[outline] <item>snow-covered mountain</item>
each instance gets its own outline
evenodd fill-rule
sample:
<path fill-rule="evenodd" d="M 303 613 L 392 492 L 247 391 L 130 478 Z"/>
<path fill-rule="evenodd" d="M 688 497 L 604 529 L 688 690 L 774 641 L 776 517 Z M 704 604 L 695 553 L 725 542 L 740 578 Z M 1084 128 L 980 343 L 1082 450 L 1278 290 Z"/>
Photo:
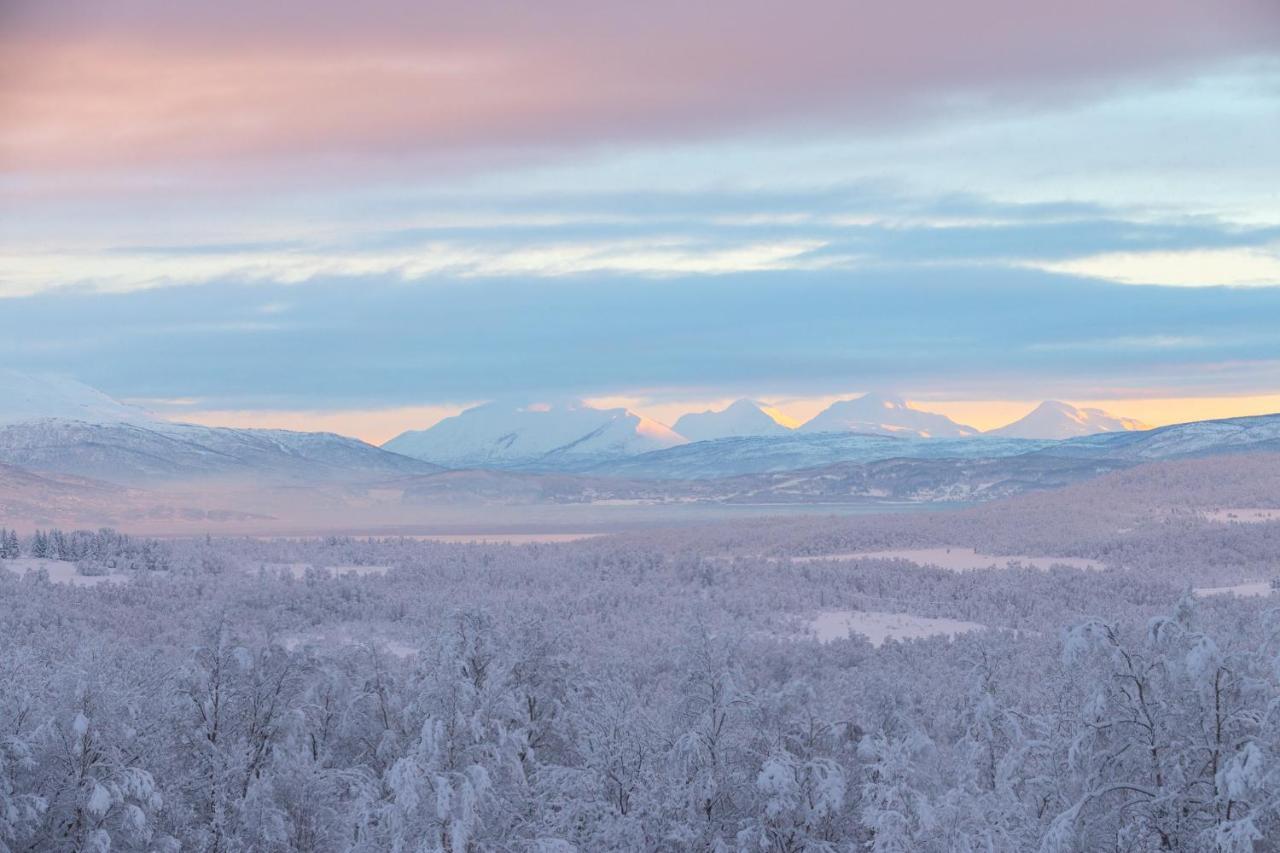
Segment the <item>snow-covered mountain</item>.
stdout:
<path fill-rule="evenodd" d="M 926 438 L 963 438 L 979 435 L 979 430 L 958 423 L 943 415 L 918 409 L 899 396 L 882 393 L 870 393 L 855 399 L 838 401 L 798 428 L 804 432 L 844 432 Z"/>
<path fill-rule="evenodd" d="M 386 450 L 453 468 L 491 467 L 539 470 L 567 470 L 687 443 L 686 439 L 666 426 L 622 408 L 597 409 L 578 402 L 550 403 L 523 403 L 495 402 L 474 407 L 424 430 L 406 432 L 382 445 Z"/>
<path fill-rule="evenodd" d="M 843 432 L 791 433 L 786 435 L 735 437 L 693 443 L 600 464 L 588 470 L 590 475 L 647 479 L 701 479 L 815 468 L 838 463 L 865 463 L 896 458 L 996 458 L 1023 454 L 1053 446 L 1057 442 L 1002 438 L 926 439 Z"/>
<path fill-rule="evenodd" d="M 0 368 L 0 424 L 11 424 L 51 418 L 97 423 L 124 423 L 147 424 L 155 421 L 144 409 L 124 404 L 89 386 L 66 377 L 23 373 L 10 369 Z"/>
<path fill-rule="evenodd" d="M 345 481 L 438 471 L 438 466 L 385 451 L 361 441 L 332 434 L 208 427 L 163 421 L 72 379 L 33 375 L 0 368 L 0 462 L 30 471 L 91 478 L 118 484 L 137 485 L 217 476 L 316 482 Z"/>
<path fill-rule="evenodd" d="M 1144 430 L 1102 433 L 1061 442 L 1045 452 L 1061 456 L 1084 456 L 1092 458 L 1125 459 L 1141 461 L 1198 457 L 1249 452 L 1280 452 L 1280 413 L 1246 417 L 1184 423 Z"/>
<path fill-rule="evenodd" d="M 0 462 L 36 471 L 91 478 L 119 484 L 142 485 L 216 477 L 321 482 L 364 480 L 438 471 L 440 467 L 383 450 L 363 442 L 333 434 L 222 428 L 166 423 L 89 423 L 77 420 L 45 419 L 0 426 Z"/>
<path fill-rule="evenodd" d="M 680 417 L 673 426 L 676 433 L 694 442 L 730 437 L 770 435 L 787 435 L 792 429 L 784 423 L 785 417 L 781 413 L 765 404 L 746 399 L 739 399 L 721 411 L 710 410 L 699 413 L 689 413 Z"/>
<path fill-rule="evenodd" d="M 1005 426 L 988 431 L 987 435 L 1017 438 L 1046 439 L 1064 439 L 1109 432 L 1143 430 L 1149 428 L 1137 420 L 1114 416 L 1103 410 L 1095 408 L 1078 408 L 1062 401 L 1045 401 L 1024 417 Z"/>

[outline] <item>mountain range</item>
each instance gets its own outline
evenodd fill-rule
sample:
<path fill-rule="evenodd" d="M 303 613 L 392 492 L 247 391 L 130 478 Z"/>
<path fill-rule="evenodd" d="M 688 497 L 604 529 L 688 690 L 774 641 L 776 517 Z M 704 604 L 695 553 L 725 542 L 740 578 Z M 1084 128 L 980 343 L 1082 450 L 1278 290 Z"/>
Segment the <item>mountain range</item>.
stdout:
<path fill-rule="evenodd" d="M 768 439 L 777 443 L 770 452 L 799 453 L 806 462 L 814 459 L 804 453 L 819 447 L 816 457 L 824 461 L 856 445 L 879 446 L 883 443 L 862 441 L 868 437 L 938 440 L 972 439 L 982 436 L 1044 440 L 1058 440 L 1084 435 L 1142 428 L 1138 422 L 1093 409 L 1081 409 L 1056 401 L 1046 402 L 1016 423 L 985 434 L 941 414 L 925 411 L 894 394 L 875 392 L 853 399 L 836 401 L 805 423 L 797 425 L 772 406 L 743 398 L 722 409 L 682 415 L 672 429 L 626 409 L 597 409 L 580 402 L 530 404 L 498 402 L 476 406 L 426 429 L 406 432 L 383 445 L 385 449 L 451 468 L 479 467 L 539 471 L 583 471 L 616 464 L 625 470 L 631 460 L 648 453 L 671 451 L 667 458 L 687 461 L 708 451 L 707 447 L 675 453 L 682 446 L 729 439 Z M 753 444 L 722 444 L 716 450 L 736 451 Z M 1000 444 L 982 452 L 1003 455 Z M 806 440 L 802 436 L 839 436 Z M 665 476 L 686 476 L 676 471 Z"/>
<path fill-rule="evenodd" d="M 70 380 L 47 380 L 0 370 L 0 526 L 17 518 L 112 523 L 158 520 L 205 524 L 232 520 L 279 532 L 283 523 L 334 526 L 372 518 L 386 524 L 413 525 L 451 505 L 609 506 L 834 503 L 928 503 L 984 500 L 1061 486 L 1151 462 L 1255 452 L 1280 453 L 1280 415 L 1206 421 L 1142 430 L 1136 422 L 1048 401 L 1009 427 L 983 434 L 886 393 L 836 403 L 796 430 L 765 404 L 746 400 L 676 421 L 699 441 L 623 408 L 599 409 L 579 402 L 539 403 L 497 402 L 474 407 L 427 430 L 411 431 L 380 447 L 335 434 L 201 426 L 164 421 Z"/>

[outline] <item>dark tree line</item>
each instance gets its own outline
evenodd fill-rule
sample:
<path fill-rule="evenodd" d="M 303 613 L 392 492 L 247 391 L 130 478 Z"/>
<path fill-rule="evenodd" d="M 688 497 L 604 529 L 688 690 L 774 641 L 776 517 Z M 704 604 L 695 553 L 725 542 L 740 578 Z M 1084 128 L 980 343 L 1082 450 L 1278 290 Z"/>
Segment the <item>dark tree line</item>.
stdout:
<path fill-rule="evenodd" d="M 170 548 L 158 540 L 132 537 L 111 529 L 64 531 L 60 529 L 37 530 L 30 536 L 22 539 L 16 531 L 0 528 L 0 559 L 14 560 L 25 557 L 78 563 L 83 573 L 94 573 L 168 570 L 171 564 Z"/>

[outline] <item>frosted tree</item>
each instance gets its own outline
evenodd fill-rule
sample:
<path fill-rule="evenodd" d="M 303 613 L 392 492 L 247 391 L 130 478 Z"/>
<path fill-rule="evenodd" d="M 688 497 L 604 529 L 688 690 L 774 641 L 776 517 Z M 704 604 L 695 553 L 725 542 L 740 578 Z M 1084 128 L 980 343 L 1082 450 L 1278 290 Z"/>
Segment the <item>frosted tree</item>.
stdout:
<path fill-rule="evenodd" d="M 0 734 L 0 853 L 11 853 L 32 837 L 47 806 L 45 798 L 29 790 L 28 786 L 37 767 L 35 752 L 22 736 L 13 732 L 18 721 L 0 718 L 0 723 L 7 723 L 4 734 Z"/>
<path fill-rule="evenodd" d="M 410 689 L 417 694 L 405 709 L 406 716 L 420 721 L 402 756 L 383 774 L 380 785 L 370 790 L 363 812 L 360 850 L 462 851 L 486 849 L 508 832 L 509 810 L 527 795 L 527 780 L 522 759 L 530 750 L 527 732 L 520 729 L 502 653 L 494 642 L 492 622 L 481 614 L 465 611 L 454 618 L 454 632 L 433 668 L 422 672 Z"/>
<path fill-rule="evenodd" d="M 1254 841 L 1275 830 L 1280 799 L 1274 760 L 1277 738 L 1273 716 L 1277 698 L 1276 675 L 1263 649 L 1245 643 L 1232 650 L 1199 629 L 1198 605 L 1188 593 L 1171 616 L 1153 619 L 1142 642 L 1126 640 L 1114 626 L 1096 622 L 1083 624 L 1070 634 L 1064 651 L 1069 661 L 1095 666 L 1101 677 L 1093 679 L 1094 695 L 1084 708 L 1071 768 L 1078 793 L 1072 805 L 1054 820 L 1043 850 L 1073 850 L 1093 844 L 1121 842 L 1130 849 L 1189 849 L 1252 850 Z"/>

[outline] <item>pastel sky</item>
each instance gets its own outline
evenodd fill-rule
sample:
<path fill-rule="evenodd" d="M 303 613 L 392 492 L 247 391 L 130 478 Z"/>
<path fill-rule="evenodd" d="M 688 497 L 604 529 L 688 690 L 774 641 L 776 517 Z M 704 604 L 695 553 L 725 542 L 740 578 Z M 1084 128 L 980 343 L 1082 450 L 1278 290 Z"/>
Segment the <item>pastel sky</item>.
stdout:
<path fill-rule="evenodd" d="M 625 403 L 662 419 L 749 394 L 803 417 L 841 394 L 888 388 L 985 428 L 1016 417 L 1042 397 L 1087 402 L 1157 423 L 1280 409 L 1280 5 L 1274 0 L 983 0 L 652 2 L 426 3 L 407 0 L 178 3 L 155 0 L 7 0 L 0 12 L 0 365 L 68 375 L 171 416 L 212 422 L 332 429 L 378 440 L 498 395 L 571 396 Z"/>

